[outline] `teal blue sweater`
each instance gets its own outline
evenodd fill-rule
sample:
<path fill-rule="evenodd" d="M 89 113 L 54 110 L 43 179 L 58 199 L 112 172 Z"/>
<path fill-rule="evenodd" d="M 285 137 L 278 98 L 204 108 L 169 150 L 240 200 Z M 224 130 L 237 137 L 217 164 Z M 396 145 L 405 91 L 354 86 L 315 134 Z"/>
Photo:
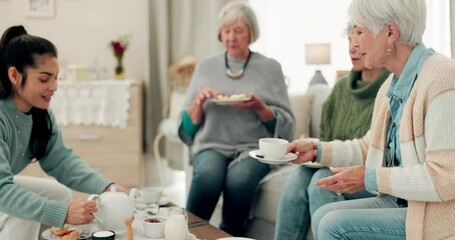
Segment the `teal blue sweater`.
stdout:
<path fill-rule="evenodd" d="M 31 133 L 33 120 L 31 115 L 24 114 L 17 109 L 11 97 L 4 99 L 0 99 L 0 211 L 9 215 L 25 219 L 35 220 L 48 225 L 55 226 L 62 226 L 66 217 L 68 207 L 67 203 L 54 201 L 38 195 L 18 185 L 13 182 L 13 176 L 25 168 L 30 162 L 31 153 L 29 149 L 29 141 Z M 39 160 L 40 167 L 49 175 L 54 177 L 61 183 L 75 190 L 88 193 L 101 193 L 112 182 L 90 169 L 73 150 L 64 145 L 60 130 L 54 116 L 51 112 L 51 118 L 53 134 L 49 142 L 45 156 Z"/>
<path fill-rule="evenodd" d="M 372 83 L 365 83 L 361 81 L 360 72 L 351 71 L 348 76 L 338 81 L 333 88 L 330 95 L 323 105 L 320 129 L 320 141 L 343 140 L 352 139 L 362 137 L 366 134 L 370 127 L 375 98 L 380 87 L 389 75 L 388 71 L 384 69 Z"/>

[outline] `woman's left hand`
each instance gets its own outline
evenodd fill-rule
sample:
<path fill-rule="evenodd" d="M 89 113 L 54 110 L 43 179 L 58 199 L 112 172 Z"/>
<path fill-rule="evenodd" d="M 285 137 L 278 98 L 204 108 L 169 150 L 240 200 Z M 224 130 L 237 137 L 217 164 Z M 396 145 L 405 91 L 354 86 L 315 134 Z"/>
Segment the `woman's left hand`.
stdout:
<path fill-rule="evenodd" d="M 272 109 L 266 105 L 264 101 L 261 100 L 258 96 L 254 94 L 250 94 L 251 100 L 240 103 L 230 105 L 230 107 L 237 108 L 250 109 L 254 110 L 260 119 L 264 122 L 266 122 L 274 119 L 274 114 Z"/>
<path fill-rule="evenodd" d="M 127 194 L 129 194 L 129 193 L 128 189 L 120 185 L 113 183 L 110 184 L 105 188 L 103 192 L 107 192 L 111 191 L 111 187 L 114 186 L 116 187 L 116 191 L 119 192 L 123 192 Z"/>
<path fill-rule="evenodd" d="M 328 177 L 316 180 L 315 183 L 320 186 L 324 189 L 332 191 L 338 193 L 338 194 L 343 193 L 347 193 L 351 194 L 365 189 L 364 177 L 365 171 L 365 166 L 354 166 L 352 167 L 330 168 L 331 172 L 335 174 L 335 175 Z"/>

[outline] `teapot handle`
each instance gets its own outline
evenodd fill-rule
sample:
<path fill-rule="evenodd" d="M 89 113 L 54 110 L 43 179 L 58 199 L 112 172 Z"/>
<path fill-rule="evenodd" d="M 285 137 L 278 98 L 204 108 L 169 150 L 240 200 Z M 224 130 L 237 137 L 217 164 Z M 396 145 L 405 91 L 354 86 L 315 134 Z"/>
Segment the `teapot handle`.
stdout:
<path fill-rule="evenodd" d="M 88 200 L 92 200 L 96 202 L 97 206 L 99 205 L 100 196 L 96 194 L 92 194 L 86 199 Z M 94 213 L 93 216 L 96 218 L 92 221 L 99 227 L 101 227 L 103 224 L 102 220 L 96 216 L 98 215 Z"/>
<path fill-rule="evenodd" d="M 92 200 L 96 201 L 97 205 L 99 200 L 99 195 L 95 194 L 92 194 L 88 196 L 87 200 Z"/>

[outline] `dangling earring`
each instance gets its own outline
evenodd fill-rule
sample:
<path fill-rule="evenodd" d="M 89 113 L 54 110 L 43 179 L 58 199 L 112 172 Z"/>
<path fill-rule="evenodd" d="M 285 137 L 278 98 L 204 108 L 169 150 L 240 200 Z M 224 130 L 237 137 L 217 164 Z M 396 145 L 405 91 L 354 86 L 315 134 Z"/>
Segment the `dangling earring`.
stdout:
<path fill-rule="evenodd" d="M 387 50 L 386 50 L 388 55 L 390 55 L 392 52 L 392 47 L 388 47 Z"/>

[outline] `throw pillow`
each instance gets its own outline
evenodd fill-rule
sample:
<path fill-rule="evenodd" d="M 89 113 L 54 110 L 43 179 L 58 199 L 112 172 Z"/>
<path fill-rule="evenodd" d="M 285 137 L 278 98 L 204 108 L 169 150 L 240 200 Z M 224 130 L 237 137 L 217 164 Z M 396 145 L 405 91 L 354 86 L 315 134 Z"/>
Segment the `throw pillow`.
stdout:
<path fill-rule="evenodd" d="M 294 134 L 294 139 L 298 139 L 302 134 L 309 136 L 310 134 L 310 126 L 312 107 L 313 103 L 314 95 L 302 94 L 304 95 L 298 95 L 290 96 L 291 107 L 294 114 L 296 126 Z"/>

